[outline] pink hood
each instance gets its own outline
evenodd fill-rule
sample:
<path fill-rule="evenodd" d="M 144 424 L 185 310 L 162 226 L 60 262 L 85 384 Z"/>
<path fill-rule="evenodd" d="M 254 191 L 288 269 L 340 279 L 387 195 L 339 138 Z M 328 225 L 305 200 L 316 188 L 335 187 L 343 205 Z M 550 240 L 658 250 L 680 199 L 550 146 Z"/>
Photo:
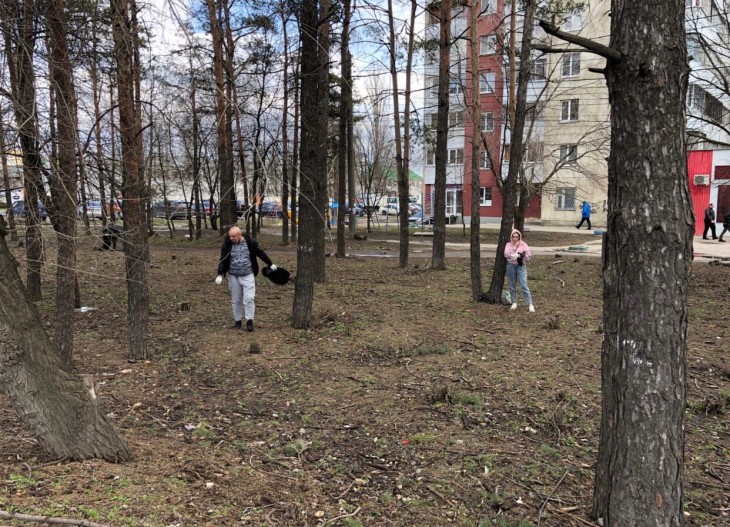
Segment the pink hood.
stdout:
<path fill-rule="evenodd" d="M 504 255 L 508 263 L 511 264 L 517 265 L 517 261 L 518 253 L 524 253 L 524 261 L 527 262 L 531 259 L 531 252 L 529 247 L 522 239 L 522 235 L 520 231 L 513 229 L 510 236 L 510 241 L 507 242 L 504 251 Z M 520 236 L 519 244 L 515 245 L 512 241 L 512 235 L 516 233 Z"/>

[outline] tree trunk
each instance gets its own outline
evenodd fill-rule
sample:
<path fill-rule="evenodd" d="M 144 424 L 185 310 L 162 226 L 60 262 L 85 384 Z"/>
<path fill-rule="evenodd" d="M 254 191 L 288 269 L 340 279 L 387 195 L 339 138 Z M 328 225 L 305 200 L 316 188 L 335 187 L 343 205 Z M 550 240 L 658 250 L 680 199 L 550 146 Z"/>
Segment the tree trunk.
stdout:
<path fill-rule="evenodd" d="M 318 113 L 319 125 L 317 129 L 320 133 L 318 152 L 318 169 L 312 181 L 314 185 L 313 201 L 316 208 L 320 227 L 314 245 L 314 265 L 313 270 L 315 282 L 324 283 L 326 279 L 325 252 L 325 231 L 328 226 L 327 222 L 328 190 L 327 186 L 328 178 L 328 127 L 329 105 L 329 68 L 331 0 L 319 0 L 319 43 L 318 47 L 319 61 L 317 72 L 318 84 Z"/>
<path fill-rule="evenodd" d="M 687 297 L 694 223 L 686 174 L 685 109 L 688 69 L 684 22 L 684 4 L 678 0 L 660 3 L 634 3 L 629 7 L 614 0 L 612 10 L 611 47 L 624 55 L 621 61 L 609 61 L 606 70 L 611 106 L 611 152 L 608 165 L 608 225 L 604 257 L 604 300 L 602 360 L 602 409 L 601 436 L 596 474 L 593 513 L 607 527 L 630 525 L 655 526 L 682 526 L 683 474 L 684 449 L 683 422 L 686 400 Z"/>
<path fill-rule="evenodd" d="M 435 270 L 445 270 L 445 240 L 446 234 L 445 219 L 446 197 L 446 170 L 447 160 L 449 97 L 451 36 L 451 20 L 452 0 L 442 0 L 440 7 L 439 79 L 437 105 L 437 123 L 435 153 L 435 178 L 433 204 L 434 223 L 433 228 L 432 257 L 431 267 Z"/>
<path fill-rule="evenodd" d="M 516 202 L 517 182 L 519 174 L 522 169 L 524 153 L 524 128 L 526 117 L 526 106 L 532 48 L 531 44 L 536 6 L 535 0 L 525 0 L 524 20 L 520 54 L 517 91 L 515 105 L 515 114 L 511 132 L 511 147 L 510 160 L 507 177 L 502 187 L 503 199 L 502 217 L 492 276 L 489 291 L 481 298 L 487 303 L 500 303 L 506 271 L 506 261 L 504 257 L 504 249 L 509 240 L 513 226 L 514 208 Z"/>
<path fill-rule="evenodd" d="M 302 0 L 300 17 L 301 47 L 301 116 L 302 120 L 301 135 L 301 176 L 300 225 L 297 252 L 297 275 L 293 308 L 292 323 L 293 328 L 306 328 L 310 326 L 314 291 L 314 283 L 316 278 L 315 267 L 323 264 L 317 258 L 315 247 L 322 235 L 323 223 L 321 213 L 317 206 L 318 200 L 315 194 L 320 188 L 326 173 L 327 116 L 322 114 L 320 110 L 321 99 L 327 100 L 327 85 L 321 81 L 321 68 L 327 68 L 327 62 L 321 62 L 324 57 L 320 52 L 319 13 L 317 0 Z"/>
<path fill-rule="evenodd" d="M 337 242 L 336 253 L 338 257 L 345 257 L 345 217 L 347 212 L 345 205 L 347 193 L 347 175 L 350 145 L 347 139 L 348 128 L 349 107 L 352 94 L 347 73 L 349 54 L 349 38 L 351 11 L 351 0 L 343 0 L 343 7 L 344 13 L 341 43 L 341 74 L 340 85 L 338 159 L 338 187 Z M 353 202 L 348 205 L 353 208 Z"/>
<path fill-rule="evenodd" d="M 527 207 L 531 198 L 531 197 L 526 179 L 526 175 L 522 169 L 522 176 L 520 179 L 522 183 L 519 188 L 519 197 L 518 202 L 514 208 L 514 228 L 524 233 L 524 227 Z"/>
<path fill-rule="evenodd" d="M 9 397 L 21 421 L 28 425 L 41 444 L 54 458 L 72 460 L 99 458 L 114 462 L 128 461 L 132 456 L 125 441 L 107 420 L 104 412 L 78 377 L 65 369 L 58 353 L 45 332 L 36 308 L 19 286 L 21 281 L 4 238 L 7 232 L 4 220 L 0 219 L 0 320 L 0 384 Z"/>
<path fill-rule="evenodd" d="M 301 98 L 300 83 L 300 61 L 301 53 L 296 53 L 296 59 L 294 89 L 294 113 L 293 118 L 292 161 L 290 181 L 291 193 L 290 205 L 291 223 L 290 229 L 292 243 L 297 243 L 298 235 L 298 205 L 299 201 L 298 184 L 298 177 L 300 170 L 299 160 L 300 144 L 300 115 L 301 109 L 300 102 Z"/>
<path fill-rule="evenodd" d="M 38 10 L 34 0 L 26 0 L 21 4 L 7 2 L 4 6 L 2 19 L 5 30 L 6 53 L 8 60 L 12 99 L 22 152 L 26 217 L 26 264 L 27 272 L 26 291 L 33 302 L 42 299 L 41 282 L 41 269 L 43 254 L 43 244 L 38 205 L 38 200 L 44 192 L 41 175 L 41 160 L 37 121 L 34 59 L 33 52 L 35 45 L 35 20 Z M 9 26 L 14 23 L 14 27 Z"/>
<path fill-rule="evenodd" d="M 227 117 L 228 113 L 226 99 L 226 87 L 224 70 L 223 30 L 217 12 L 216 0 L 206 0 L 211 31 L 214 58 L 213 63 L 216 91 L 216 111 L 218 166 L 220 185 L 220 198 L 219 202 L 220 220 L 220 231 L 237 223 L 235 189 L 235 183 L 230 160 L 231 154 L 228 148 L 229 143 Z"/>
<path fill-rule="evenodd" d="M 144 204 L 147 199 L 146 187 L 142 169 L 142 135 L 140 115 L 135 106 L 135 80 L 139 74 L 139 70 L 135 65 L 134 61 L 137 36 L 131 31 L 133 27 L 129 0 L 112 0 L 111 5 L 117 77 L 119 112 L 119 126 L 122 158 L 124 242 L 128 303 L 129 337 L 130 359 L 139 360 L 147 357 L 147 336 L 149 320 L 149 290 L 147 280 L 147 266 L 149 262 L 148 241 Z"/>
<path fill-rule="evenodd" d="M 4 197 L 5 201 L 8 205 L 7 211 L 9 232 L 11 236 L 11 241 L 18 241 L 17 231 L 14 214 L 10 206 L 11 202 L 11 188 L 7 158 L 7 149 L 5 133 L 5 111 L 0 107 L 0 162 L 2 167 L 2 171 L 4 188 Z"/>
<path fill-rule="evenodd" d="M 290 91 L 289 82 L 289 66 L 290 62 L 289 55 L 288 24 L 289 13 L 286 2 L 281 2 L 279 7 L 282 19 L 284 65 L 283 63 L 283 102 L 282 125 L 282 189 L 281 200 L 283 211 L 282 221 L 281 240 L 282 245 L 289 245 L 289 216 L 287 213 L 289 198 L 289 167 L 290 163 L 289 156 L 288 118 L 289 114 L 289 95 Z"/>
<path fill-rule="evenodd" d="M 76 243 L 75 245 L 77 186 L 76 157 L 77 133 L 75 127 L 76 118 L 75 113 L 76 103 L 71 64 L 66 37 L 66 26 L 63 0 L 53 0 L 48 3 L 48 13 L 47 18 L 49 30 L 50 50 L 49 63 L 56 104 L 57 118 L 58 158 L 56 176 L 52 181 L 53 200 L 55 213 L 54 224 L 56 228 L 58 241 L 56 305 L 55 344 L 62 362 L 67 369 L 72 363 L 75 298 L 76 270 Z"/>
<path fill-rule="evenodd" d="M 480 234 L 480 163 L 481 125 L 481 100 L 479 86 L 479 44 L 477 26 L 479 11 L 479 3 L 475 0 L 471 0 L 469 12 L 470 16 L 469 32 L 470 52 L 470 104 L 468 108 L 471 124 L 471 159 L 470 168 L 471 190 L 470 209 L 471 213 L 470 224 L 470 271 L 472 300 L 477 301 L 481 300 L 482 290 Z"/>

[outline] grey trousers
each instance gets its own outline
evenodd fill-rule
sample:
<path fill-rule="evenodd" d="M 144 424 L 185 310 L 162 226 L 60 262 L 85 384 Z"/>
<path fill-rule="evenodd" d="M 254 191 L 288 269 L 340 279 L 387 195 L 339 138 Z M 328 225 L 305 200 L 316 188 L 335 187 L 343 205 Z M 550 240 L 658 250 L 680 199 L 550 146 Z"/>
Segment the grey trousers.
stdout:
<path fill-rule="evenodd" d="M 229 290 L 231 295 L 231 299 L 234 321 L 241 321 L 243 313 L 246 320 L 253 320 L 255 312 L 255 277 L 253 273 L 243 276 L 238 276 L 227 274 Z"/>

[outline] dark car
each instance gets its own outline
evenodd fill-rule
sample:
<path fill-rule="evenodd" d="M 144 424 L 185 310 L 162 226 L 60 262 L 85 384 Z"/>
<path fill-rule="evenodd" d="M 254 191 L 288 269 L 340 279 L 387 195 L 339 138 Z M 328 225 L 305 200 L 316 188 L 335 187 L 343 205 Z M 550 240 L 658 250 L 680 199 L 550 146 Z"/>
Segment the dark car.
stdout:
<path fill-rule="evenodd" d="M 260 215 L 274 218 L 283 218 L 283 211 L 281 207 L 278 203 L 274 202 L 262 202 L 258 208 L 258 212 Z"/>
<path fill-rule="evenodd" d="M 26 217 L 25 201 L 16 201 L 11 208 L 16 218 L 25 219 Z M 38 204 L 38 208 L 41 221 L 45 221 L 47 218 L 47 212 L 43 204 L 39 200 Z"/>
<path fill-rule="evenodd" d="M 408 219 L 409 225 L 413 226 L 422 225 L 433 225 L 434 221 L 433 216 L 428 216 L 424 217 L 423 211 L 419 210 L 412 215 Z"/>
<path fill-rule="evenodd" d="M 188 209 L 186 201 L 179 201 L 169 200 L 166 202 L 155 202 L 152 206 L 152 213 L 154 217 L 161 218 L 168 218 L 173 220 L 184 219 L 188 219 Z"/>

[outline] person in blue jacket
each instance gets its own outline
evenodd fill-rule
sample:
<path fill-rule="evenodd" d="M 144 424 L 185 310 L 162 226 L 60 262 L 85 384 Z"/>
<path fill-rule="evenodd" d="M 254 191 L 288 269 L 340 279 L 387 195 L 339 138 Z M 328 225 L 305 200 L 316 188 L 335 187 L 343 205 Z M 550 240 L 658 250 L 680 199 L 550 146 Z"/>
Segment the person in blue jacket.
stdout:
<path fill-rule="evenodd" d="M 582 217 L 580 223 L 576 225 L 576 229 L 580 229 L 584 222 L 587 222 L 587 229 L 591 231 L 591 222 L 590 218 L 591 212 L 591 206 L 589 202 L 583 200 L 582 213 Z"/>

